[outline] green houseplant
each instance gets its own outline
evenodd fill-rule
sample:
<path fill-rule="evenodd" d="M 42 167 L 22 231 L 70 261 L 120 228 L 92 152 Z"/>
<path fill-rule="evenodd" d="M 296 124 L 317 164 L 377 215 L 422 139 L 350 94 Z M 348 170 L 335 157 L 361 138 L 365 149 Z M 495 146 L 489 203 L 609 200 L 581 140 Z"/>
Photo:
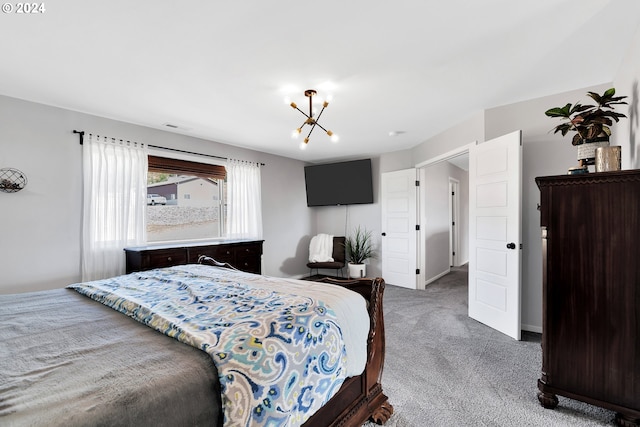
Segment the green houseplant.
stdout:
<path fill-rule="evenodd" d="M 349 261 L 349 277 L 356 278 L 366 276 L 366 265 L 364 262 L 368 259 L 374 259 L 377 255 L 372 240 L 372 232 L 358 226 L 355 230 L 352 236 L 347 237 L 345 241 L 345 249 L 347 257 Z"/>
<path fill-rule="evenodd" d="M 583 164 L 592 164 L 596 146 L 609 145 L 609 138 L 611 134 L 610 125 L 627 116 L 614 110 L 616 105 L 627 104 L 624 100 L 627 96 L 615 96 L 615 88 L 610 88 L 602 94 L 590 91 L 586 93 L 597 105 L 576 103 L 573 105 L 569 103 L 562 107 L 555 107 L 546 111 L 545 116 L 562 119 L 561 123 L 554 128 L 554 134 L 559 132 L 564 136 L 571 132 L 575 132 L 571 142 L 575 146 L 595 144 L 578 151 L 578 159 Z"/>

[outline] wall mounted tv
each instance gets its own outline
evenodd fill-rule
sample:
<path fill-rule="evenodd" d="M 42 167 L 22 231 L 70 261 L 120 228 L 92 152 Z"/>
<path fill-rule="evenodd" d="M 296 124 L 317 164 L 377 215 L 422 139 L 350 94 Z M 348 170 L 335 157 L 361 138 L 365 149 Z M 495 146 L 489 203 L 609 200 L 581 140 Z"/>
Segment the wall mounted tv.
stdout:
<path fill-rule="evenodd" d="M 305 166 L 305 178 L 307 201 L 308 207 L 319 206 L 326 206 L 373 203 L 373 193 L 371 159 L 360 160 L 318 165 Z"/>

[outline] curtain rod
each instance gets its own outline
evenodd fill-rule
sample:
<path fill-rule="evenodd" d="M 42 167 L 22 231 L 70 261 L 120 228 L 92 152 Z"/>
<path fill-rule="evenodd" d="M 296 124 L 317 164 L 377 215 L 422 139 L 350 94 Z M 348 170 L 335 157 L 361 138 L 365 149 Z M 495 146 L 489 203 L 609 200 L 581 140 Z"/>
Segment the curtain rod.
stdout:
<path fill-rule="evenodd" d="M 196 155 L 213 158 L 225 160 L 229 160 L 229 158 L 220 156 L 206 154 L 189 151 L 178 149 L 159 146 L 148 144 L 147 143 L 147 147 L 177 152 L 188 154 Z M 79 134 L 79 141 L 80 145 L 83 145 L 85 131 L 72 130 L 74 134 Z M 262 166 L 265 166 L 264 162 L 259 164 Z"/>

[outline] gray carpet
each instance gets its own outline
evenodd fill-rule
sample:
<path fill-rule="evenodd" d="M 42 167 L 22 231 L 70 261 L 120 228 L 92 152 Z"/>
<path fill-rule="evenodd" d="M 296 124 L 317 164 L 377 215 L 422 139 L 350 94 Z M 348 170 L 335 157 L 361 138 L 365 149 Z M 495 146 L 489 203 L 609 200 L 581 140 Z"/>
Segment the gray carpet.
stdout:
<path fill-rule="evenodd" d="M 524 333 L 522 341 L 518 342 L 467 317 L 467 270 L 461 267 L 428 286 L 428 290 L 413 290 L 387 285 L 384 298 L 384 307 L 386 331 L 386 359 L 382 382 L 383 389 L 394 407 L 394 414 L 385 425 L 391 427 L 420 426 L 592 426 L 615 425 L 613 412 L 559 396 L 560 404 L 555 410 L 544 409 L 539 403 L 536 396 L 541 364 L 540 334 Z M 376 424 L 366 423 L 370 427 Z"/>

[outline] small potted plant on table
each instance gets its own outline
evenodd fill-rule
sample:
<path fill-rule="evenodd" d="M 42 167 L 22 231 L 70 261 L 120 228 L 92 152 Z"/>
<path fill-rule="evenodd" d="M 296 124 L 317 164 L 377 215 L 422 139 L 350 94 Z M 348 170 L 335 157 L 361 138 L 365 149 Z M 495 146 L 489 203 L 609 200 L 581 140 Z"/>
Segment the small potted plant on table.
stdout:
<path fill-rule="evenodd" d="M 365 261 L 368 259 L 372 259 L 376 258 L 376 252 L 373 246 L 372 239 L 372 232 L 358 227 L 354 232 L 353 236 L 347 237 L 345 243 L 346 254 L 349 261 L 348 266 L 349 278 L 360 278 L 366 276 L 366 266 Z"/>

